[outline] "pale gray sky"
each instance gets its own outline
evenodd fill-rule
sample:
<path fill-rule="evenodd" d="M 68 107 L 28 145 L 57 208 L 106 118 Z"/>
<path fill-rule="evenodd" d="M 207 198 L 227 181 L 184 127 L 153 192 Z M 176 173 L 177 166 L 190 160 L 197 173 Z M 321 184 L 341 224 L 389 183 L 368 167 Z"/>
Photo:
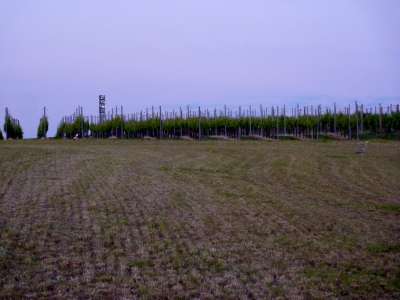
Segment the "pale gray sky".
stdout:
<path fill-rule="evenodd" d="M 258 104 L 336 102 L 343 103 L 357 99 L 368 102 L 399 101 L 400 87 L 400 0 L 344 0 L 326 1 L 304 0 L 254 0 L 250 1 L 222 0 L 119 1 L 81 0 L 56 1 L 48 0 L 1 0 L 0 8 L 0 124 L 3 124 L 5 105 L 21 121 L 27 137 L 34 136 L 42 107 L 47 106 L 50 116 L 50 134 L 54 134 L 57 125 L 62 115 L 71 113 L 78 104 L 82 105 L 87 113 L 97 113 L 97 94 L 106 93 L 108 105 L 124 105 L 125 111 L 133 111 L 153 105 L 176 107 L 189 104 L 209 106 Z"/>

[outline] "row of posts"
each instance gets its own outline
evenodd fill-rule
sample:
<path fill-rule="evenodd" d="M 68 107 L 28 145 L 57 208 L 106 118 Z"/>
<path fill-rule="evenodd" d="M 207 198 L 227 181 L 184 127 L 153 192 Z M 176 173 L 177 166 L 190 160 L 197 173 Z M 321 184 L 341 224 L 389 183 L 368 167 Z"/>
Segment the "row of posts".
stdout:
<path fill-rule="evenodd" d="M 112 108 L 111 112 L 105 113 L 104 115 L 85 117 L 83 114 L 83 109 L 80 105 L 71 116 L 67 116 L 63 118 L 63 122 L 70 123 L 74 122 L 77 117 L 81 117 L 91 124 L 100 124 L 103 122 L 114 119 L 116 117 L 121 117 L 123 121 L 143 121 L 153 119 L 159 119 L 159 137 L 163 138 L 163 121 L 178 118 L 183 119 L 198 118 L 198 137 L 200 140 L 202 136 L 201 127 L 201 118 L 219 117 L 230 118 L 238 118 L 245 117 L 249 118 L 249 132 L 252 136 L 252 117 L 277 117 L 276 131 L 279 132 L 279 117 L 283 117 L 283 134 L 287 136 L 286 125 L 287 110 L 285 104 L 282 109 L 278 106 L 272 106 L 269 111 L 267 106 L 265 109 L 260 104 L 259 115 L 250 105 L 248 110 L 242 111 L 241 105 L 235 113 L 225 105 L 224 108 L 217 113 L 217 109 L 214 109 L 213 116 L 208 109 L 202 111 L 199 105 L 196 113 L 187 106 L 186 116 L 181 107 L 177 113 L 174 109 L 172 112 L 163 111 L 160 105 L 157 113 L 153 106 L 151 109 L 151 118 L 147 107 L 145 111 L 137 113 L 129 114 L 124 115 L 123 106 Z M 399 104 L 387 106 L 385 113 L 382 105 L 372 108 L 365 108 L 363 104 L 359 104 L 355 102 L 354 110 L 356 118 L 356 138 L 363 134 L 364 128 L 363 118 L 364 113 L 375 114 L 379 114 L 379 127 L 382 131 L 382 120 L 384 113 L 389 114 L 400 111 Z M 299 105 L 290 109 L 290 117 L 308 116 L 320 118 L 323 114 L 321 105 L 313 106 L 306 106 L 301 109 Z M 349 120 L 348 124 L 348 136 L 350 140 L 353 134 L 350 122 L 352 114 L 351 105 L 344 107 L 344 110 L 338 110 L 335 102 L 333 106 L 333 111 L 329 108 L 325 108 L 325 113 L 333 114 L 334 118 L 333 132 L 337 134 L 337 129 L 336 114 L 343 113 L 348 116 Z M 316 133 L 318 139 L 320 122 L 318 122 Z M 82 123 L 81 130 L 81 136 L 83 136 L 84 129 Z M 225 125 L 224 135 L 227 136 L 227 126 Z M 120 132 L 124 132 L 123 126 Z"/>

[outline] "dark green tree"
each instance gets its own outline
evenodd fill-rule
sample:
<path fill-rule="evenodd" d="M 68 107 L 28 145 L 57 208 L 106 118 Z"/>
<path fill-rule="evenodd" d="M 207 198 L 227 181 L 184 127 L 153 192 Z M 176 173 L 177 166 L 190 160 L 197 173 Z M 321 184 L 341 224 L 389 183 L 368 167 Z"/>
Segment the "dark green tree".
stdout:
<path fill-rule="evenodd" d="M 37 138 L 46 138 L 47 136 L 48 127 L 49 125 L 47 116 L 43 116 L 40 120 L 39 125 L 37 131 Z"/>
<path fill-rule="evenodd" d="M 22 139 L 23 137 L 23 131 L 18 120 L 17 119 L 13 119 L 9 113 L 8 114 L 8 110 L 5 117 L 4 129 L 6 137 L 6 139 L 12 138 L 13 139 Z"/>

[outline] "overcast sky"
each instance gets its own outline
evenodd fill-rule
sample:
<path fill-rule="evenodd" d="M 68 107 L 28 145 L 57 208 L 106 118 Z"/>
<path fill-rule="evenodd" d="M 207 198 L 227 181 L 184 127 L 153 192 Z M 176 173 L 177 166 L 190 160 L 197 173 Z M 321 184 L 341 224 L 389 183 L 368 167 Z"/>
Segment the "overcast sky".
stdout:
<path fill-rule="evenodd" d="M 133 112 L 151 106 L 177 107 L 188 104 L 210 106 L 259 104 L 337 102 L 344 104 L 355 99 L 368 102 L 399 101 L 400 89 L 400 0 L 343 0 L 327 1 L 305 0 L 253 0 L 249 1 L 221 0 L 118 1 L 82 0 L 55 1 L 29 0 L 0 0 L 0 124 L 3 125 L 4 107 L 8 106 L 14 116 L 20 119 L 27 137 L 34 136 L 42 108 L 46 105 L 50 118 L 50 135 L 53 135 L 62 115 L 71 113 L 79 103 L 89 115 L 97 112 L 97 98 L 99 94 L 107 94 L 107 105 L 123 105 L 126 112 Z"/>

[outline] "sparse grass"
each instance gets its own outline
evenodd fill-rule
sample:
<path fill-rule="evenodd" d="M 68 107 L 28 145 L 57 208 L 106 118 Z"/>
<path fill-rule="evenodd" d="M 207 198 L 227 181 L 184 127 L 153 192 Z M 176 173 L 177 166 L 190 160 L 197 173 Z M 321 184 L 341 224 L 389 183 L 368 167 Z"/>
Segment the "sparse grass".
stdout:
<path fill-rule="evenodd" d="M 135 260 L 128 263 L 128 267 L 135 267 L 141 269 L 151 267 L 153 266 L 152 262 L 149 260 Z"/>
<path fill-rule="evenodd" d="M 0 143 L 0 298 L 190 298 L 362 298 L 387 299 L 400 297 L 400 184 L 400 142 L 371 141 L 365 154 L 361 156 L 355 154 L 356 142 L 266 141 L 145 141 L 95 140 L 76 141 L 15 141 Z"/>
<path fill-rule="evenodd" d="M 400 213 L 400 204 L 376 204 L 375 207 L 380 210 L 391 213 Z"/>
<path fill-rule="evenodd" d="M 377 243 L 379 244 L 372 244 L 368 245 L 368 248 L 367 248 L 369 252 L 378 254 L 381 253 L 388 253 L 392 252 L 396 253 L 400 252 L 400 244 L 381 244 Z"/>

